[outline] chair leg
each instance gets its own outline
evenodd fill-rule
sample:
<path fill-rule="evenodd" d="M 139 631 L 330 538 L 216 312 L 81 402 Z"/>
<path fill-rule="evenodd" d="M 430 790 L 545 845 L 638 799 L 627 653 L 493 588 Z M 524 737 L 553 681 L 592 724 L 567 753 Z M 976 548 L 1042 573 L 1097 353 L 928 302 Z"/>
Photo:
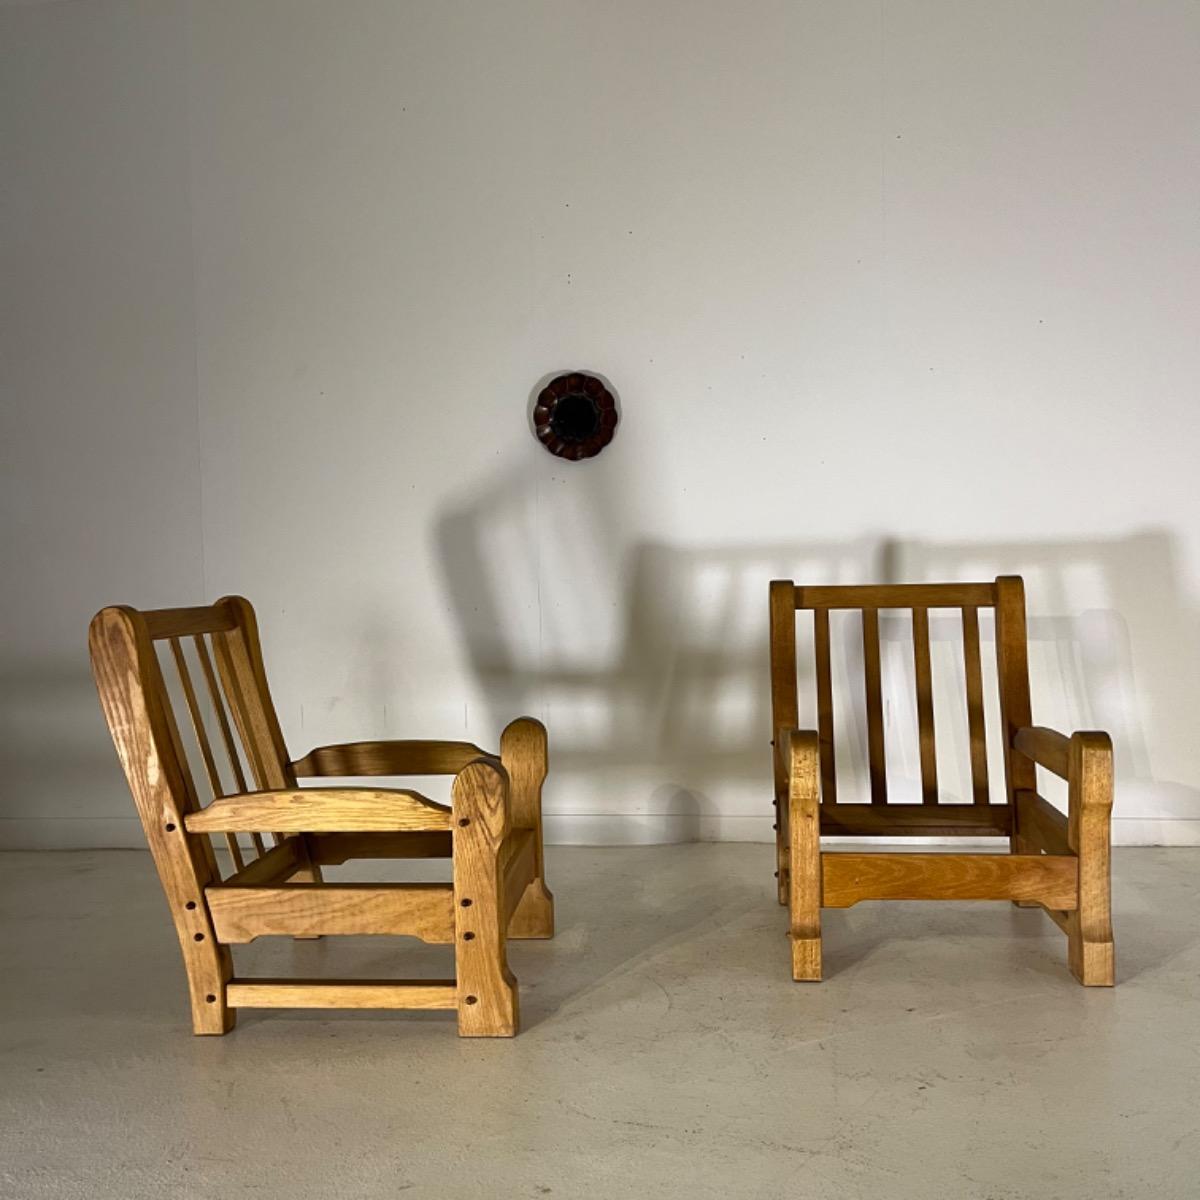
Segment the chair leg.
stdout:
<path fill-rule="evenodd" d="M 541 791 L 548 768 L 547 732 L 541 722 L 524 716 L 512 722 L 503 732 L 500 743 L 501 759 L 509 778 L 510 811 L 513 827 L 533 830 L 535 834 L 535 874 L 512 915 L 507 933 L 510 938 L 545 939 L 554 937 L 554 898 L 545 883 Z"/>
<path fill-rule="evenodd" d="M 188 981 L 192 1017 L 193 1033 L 198 1036 L 221 1035 L 231 1032 L 236 1022 L 236 1010 L 226 1004 L 226 984 L 233 974 L 231 954 L 228 947 L 217 943 L 210 924 L 206 921 L 207 931 L 199 942 L 196 933 L 180 928 L 179 934 Z"/>
<path fill-rule="evenodd" d="M 507 779 L 502 771 L 480 760 L 465 768 L 455 779 L 453 802 L 453 860 L 459 1036 L 470 1037 L 512 1037 L 519 1027 L 518 985 L 507 964 L 502 871 L 499 852 L 510 829 Z"/>
<path fill-rule="evenodd" d="M 789 775 L 788 817 L 791 861 L 788 865 L 788 889 L 793 978 L 798 981 L 819 981 L 822 976 L 822 948 L 820 923 L 821 879 L 820 824 L 818 782 L 818 739 L 813 733 L 793 733 L 789 753 L 790 770 Z"/>
<path fill-rule="evenodd" d="M 1112 986 L 1115 981 L 1115 960 L 1111 916 L 1111 811 L 1113 796 L 1112 742 L 1104 733 L 1075 733 L 1070 745 L 1068 840 L 1079 862 L 1078 909 L 1067 918 L 1068 960 L 1071 972 L 1084 986 Z"/>

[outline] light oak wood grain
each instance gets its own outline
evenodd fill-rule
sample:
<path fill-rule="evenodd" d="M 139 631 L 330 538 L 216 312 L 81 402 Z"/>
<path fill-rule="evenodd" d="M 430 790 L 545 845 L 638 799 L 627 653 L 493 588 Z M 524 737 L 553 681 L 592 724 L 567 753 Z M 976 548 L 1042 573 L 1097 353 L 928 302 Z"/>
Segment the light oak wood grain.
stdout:
<path fill-rule="evenodd" d="M 453 896 L 445 884 L 357 884 L 324 882 L 275 886 L 239 886 L 226 884 L 207 888 L 205 893 L 218 941 L 236 944 L 249 942 L 260 936 L 279 935 L 316 937 L 326 935 L 406 935 L 433 944 L 451 944 L 454 939 Z"/>
<path fill-rule="evenodd" d="M 789 737 L 789 789 L 791 870 L 789 876 L 789 904 L 793 978 L 798 981 L 819 981 L 822 973 L 822 955 L 820 917 L 821 896 L 818 737 L 815 733 L 795 731 Z"/>
<path fill-rule="evenodd" d="M 244 886 L 282 882 L 291 878 L 309 864 L 303 840 L 300 836 L 289 836 L 225 880 L 224 884 Z"/>
<path fill-rule="evenodd" d="M 221 1034 L 233 1028 L 237 1007 L 456 1007 L 463 1036 L 513 1036 L 519 1024 L 518 993 L 505 954 L 506 936 L 549 937 L 554 933 L 553 897 L 545 884 L 540 793 L 549 767 L 546 732 L 539 722 L 521 717 L 504 731 L 498 756 L 465 742 L 362 742 L 319 748 L 298 763 L 305 775 L 454 773 L 454 810 L 407 789 L 298 787 L 269 692 L 253 608 L 241 597 L 227 597 L 211 607 L 140 613 L 130 608 L 105 608 L 93 621 L 89 636 L 93 668 L 103 709 L 138 809 L 181 943 L 196 1034 Z M 455 946 L 456 980 L 233 980 L 229 945 L 272 934 L 300 938 L 367 934 L 405 935 Z M 359 857 L 450 857 L 452 884 L 323 883 L 320 867 Z M 153 641 L 167 640 L 212 799 L 206 806 L 198 795 Z M 236 790 L 227 794 L 182 643 L 191 636 Z M 235 871 L 222 883 L 210 839 L 217 833 L 249 835 L 258 857 L 247 863 L 236 840 L 229 843 Z M 258 790 L 248 791 L 243 759 Z"/>
<path fill-rule="evenodd" d="M 281 833 L 377 831 L 436 831 L 450 828 L 450 809 L 412 791 L 394 789 L 341 788 L 297 788 L 224 797 L 214 801 L 205 809 L 185 818 L 190 832 L 245 832 L 270 829 Z"/>
<path fill-rule="evenodd" d="M 339 980 L 237 979 L 228 984 L 228 1002 L 235 1007 L 260 1008 L 280 1008 L 411 1009 L 438 1010 L 455 1009 L 457 1002 L 456 984 L 452 980 Z"/>
<path fill-rule="evenodd" d="M 501 859 L 502 848 L 511 830 L 511 817 L 506 803 L 507 777 L 502 767 L 478 760 L 459 773 L 453 785 L 454 885 L 459 1035 L 498 1037 L 515 1036 L 520 1022 L 517 983 L 508 967 L 506 951 L 507 910 Z"/>
<path fill-rule="evenodd" d="M 1077 732 L 1070 738 L 1068 841 L 1079 860 L 1077 912 L 1068 928 L 1069 962 L 1072 972 L 1085 986 L 1112 986 L 1115 982 L 1115 954 L 1111 920 L 1110 825 L 1113 796 L 1113 754 L 1111 740 L 1105 732 Z"/>
<path fill-rule="evenodd" d="M 1074 857 L 938 853 L 863 853 L 841 852 L 822 855 L 824 906 L 838 908 L 873 899 L 910 900 L 1028 900 L 1061 910 L 1075 908 L 1078 877 L 1077 861 Z"/>
<path fill-rule="evenodd" d="M 135 802 L 177 933 L 186 971 L 194 1033 L 201 1035 L 223 1034 L 234 1026 L 236 1012 L 225 1002 L 225 984 L 232 975 L 232 961 L 228 949 L 218 944 L 203 897 L 205 888 L 220 880 L 207 839 L 189 839 L 182 822 L 192 797 L 163 709 L 162 680 L 145 621 L 131 608 L 110 607 L 99 612 L 90 625 L 89 640 L 92 668 L 105 717 Z"/>

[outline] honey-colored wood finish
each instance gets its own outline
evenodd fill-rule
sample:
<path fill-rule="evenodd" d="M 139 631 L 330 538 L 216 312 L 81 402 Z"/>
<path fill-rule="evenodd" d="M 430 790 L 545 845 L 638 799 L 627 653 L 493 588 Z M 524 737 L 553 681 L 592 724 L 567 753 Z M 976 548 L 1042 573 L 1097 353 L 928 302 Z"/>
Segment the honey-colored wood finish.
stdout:
<path fill-rule="evenodd" d="M 914 659 L 923 805 L 935 805 L 939 802 L 934 719 L 931 655 L 928 608 L 913 608 L 912 620 L 913 624 Z"/>
<path fill-rule="evenodd" d="M 523 880 L 506 881 L 502 864 L 503 848 L 512 828 L 511 813 L 507 802 L 508 780 L 504 767 L 482 760 L 470 764 L 456 776 L 453 788 L 453 806 L 455 829 L 455 860 L 454 907 L 457 957 L 458 1023 L 460 1036 L 513 1036 L 519 1024 L 518 989 L 506 958 L 507 912 L 505 889 L 527 886 Z"/>
<path fill-rule="evenodd" d="M 500 737 L 500 759 L 509 781 L 512 833 L 510 848 L 526 846 L 533 859 L 514 878 L 528 878 L 529 882 L 519 892 L 512 876 L 508 876 L 510 907 L 507 927 L 509 937 L 528 939 L 548 939 L 554 935 L 554 900 L 545 883 L 542 826 L 542 787 L 548 771 L 548 736 L 544 725 L 531 718 L 521 718 L 509 724 Z"/>
<path fill-rule="evenodd" d="M 330 832 L 358 832 L 436 831 L 450 829 L 450 810 L 413 791 L 391 789 L 341 788 L 302 788 L 256 792 L 216 799 L 202 811 L 187 815 L 185 822 L 190 832 L 245 832 L 268 829 L 282 833 L 317 831 Z"/>
<path fill-rule="evenodd" d="M 291 765 L 296 777 L 367 777 L 433 775 L 455 775 L 473 760 L 490 757 L 487 752 L 468 742 L 394 741 L 369 741 L 326 746 L 316 749 Z"/>
<path fill-rule="evenodd" d="M 325 980 L 245 979 L 232 981 L 227 988 L 229 1003 L 236 1007 L 259 1008 L 327 1008 L 370 1009 L 393 1008 L 433 1010 L 457 1008 L 457 990 L 454 980 Z"/>
<path fill-rule="evenodd" d="M 773 582 L 770 595 L 773 746 L 781 896 L 789 906 L 794 979 L 815 980 L 821 977 L 820 907 L 847 907 L 867 899 L 989 899 L 1042 908 L 1067 935 L 1069 969 L 1086 986 L 1110 986 L 1114 981 L 1110 896 L 1110 823 L 1113 787 L 1111 743 L 1105 733 L 1075 733 L 1071 738 L 1032 724 L 1027 659 L 1024 589 L 1019 577 L 1000 577 L 992 584 L 797 587 L 789 581 Z M 832 717 L 829 610 L 860 610 L 870 790 L 863 803 L 843 803 L 829 784 L 835 750 Z M 919 804 L 890 802 L 884 742 L 879 609 L 911 608 L 921 794 Z M 938 783 L 929 610 L 958 608 L 962 619 L 966 722 L 969 735 L 971 794 L 966 803 L 942 799 Z M 820 836 L 902 837 L 959 835 L 1009 837 L 1009 853 L 850 853 L 821 850 Z M 991 803 L 988 778 L 979 610 L 994 609 L 1005 777 L 1004 803 Z M 812 610 L 818 731 L 806 732 L 789 723 L 797 712 L 795 610 Z M 1069 813 L 1063 816 L 1036 793 L 1036 765 L 1068 780 Z"/>
<path fill-rule="evenodd" d="M 247 943 L 261 936 L 280 934 L 298 936 L 404 934 L 432 944 L 453 943 L 453 900 L 449 889 L 444 884 L 385 884 L 363 885 L 325 882 L 318 884 L 285 884 L 277 886 L 220 885 L 207 888 L 205 893 L 218 941 L 232 944 Z"/>
<path fill-rule="evenodd" d="M 871 803 L 877 805 L 887 804 L 886 760 L 883 715 L 879 622 L 877 609 L 870 608 L 862 611 L 863 654 L 866 700 L 868 756 Z"/>
<path fill-rule="evenodd" d="M 789 877 L 790 936 L 792 951 L 793 979 L 820 981 L 822 968 L 820 920 L 821 896 L 821 871 L 818 755 L 819 739 L 815 733 L 795 731 L 789 737 L 790 868 Z"/>
<path fill-rule="evenodd" d="M 98 693 L 174 919 L 187 974 L 194 1033 L 219 1035 L 233 1028 L 237 1007 L 457 1008 L 463 1036 L 513 1036 L 519 1024 L 518 987 L 506 961 L 507 938 L 553 936 L 553 897 L 545 885 L 540 794 L 548 764 L 546 730 L 536 721 L 523 717 L 504 730 L 498 756 L 465 742 L 364 742 L 318 748 L 291 762 L 268 690 L 253 608 L 241 597 L 228 597 L 209 607 L 140 612 L 119 606 L 102 610 L 93 621 L 88 638 Z M 230 946 L 273 934 L 300 938 L 367 934 L 405 935 L 455 947 L 455 980 L 287 980 L 235 978 Z M 320 866 L 362 858 L 450 857 L 451 884 L 324 883 Z M 398 776 L 454 774 L 452 808 L 412 791 L 371 787 L 299 787 L 296 778 Z M 167 640 L 210 795 L 200 799 L 154 642 Z M 235 791 L 227 792 L 181 639 L 191 638 Z M 232 866 L 225 879 L 211 837 L 224 834 Z M 255 856 L 247 861 L 238 835 L 249 835 Z M 244 761 L 257 790 L 248 790 Z"/>
<path fill-rule="evenodd" d="M 975 606 L 964 606 L 962 610 L 964 669 L 973 800 L 976 805 L 989 805 L 989 782 L 986 743 L 986 731 L 978 610 Z"/>
<path fill-rule="evenodd" d="M 881 899 L 908 900 L 1023 899 L 1061 910 L 1076 907 L 1078 882 L 1077 859 L 1069 856 L 1019 856 L 988 854 L 840 853 L 823 855 L 822 868 L 823 903 L 827 908 L 848 907 L 863 900 Z"/>

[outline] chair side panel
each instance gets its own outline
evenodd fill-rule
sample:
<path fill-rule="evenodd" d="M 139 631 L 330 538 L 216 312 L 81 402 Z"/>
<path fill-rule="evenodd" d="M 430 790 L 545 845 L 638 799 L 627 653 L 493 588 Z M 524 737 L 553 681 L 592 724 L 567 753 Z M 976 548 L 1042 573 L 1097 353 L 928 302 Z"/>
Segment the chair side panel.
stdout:
<path fill-rule="evenodd" d="M 90 656 L 101 705 L 141 821 L 174 922 L 187 969 L 194 1020 L 198 1029 L 207 1019 L 233 970 L 228 949 L 217 945 L 204 900 L 204 887 L 220 880 L 208 838 L 185 833 L 183 816 L 198 807 L 194 789 L 165 696 L 165 689 L 147 629 L 134 609 L 106 608 L 94 617 L 89 633 Z"/>

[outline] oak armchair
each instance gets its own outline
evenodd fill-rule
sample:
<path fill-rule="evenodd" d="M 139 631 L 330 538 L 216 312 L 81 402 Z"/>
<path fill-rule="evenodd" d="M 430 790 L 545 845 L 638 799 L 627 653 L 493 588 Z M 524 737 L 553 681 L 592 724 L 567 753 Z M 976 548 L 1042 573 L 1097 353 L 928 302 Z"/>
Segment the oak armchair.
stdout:
<path fill-rule="evenodd" d="M 1020 577 L 1000 577 L 992 584 L 804 587 L 782 580 L 770 584 L 771 662 L 778 893 L 780 903 L 789 906 L 794 979 L 820 980 L 822 968 L 821 907 L 845 907 L 870 899 L 991 899 L 1042 908 L 1067 936 L 1069 969 L 1082 984 L 1111 986 L 1115 978 L 1110 906 L 1110 818 L 1113 795 L 1112 745 L 1106 733 L 1078 732 L 1069 737 L 1032 725 L 1027 655 L 1024 589 Z M 889 803 L 878 615 L 881 609 L 911 610 L 922 803 Z M 970 752 L 971 803 L 944 803 L 938 787 L 929 625 L 930 609 L 959 610 L 962 624 L 964 697 Z M 830 611 L 859 610 L 861 617 L 870 803 L 844 803 L 838 798 L 830 641 Z M 974 835 L 1008 837 L 1008 853 L 835 853 L 821 849 L 821 835 L 893 837 Z M 1005 775 L 1003 802 L 990 802 L 979 612 L 991 608 L 995 614 L 995 637 Z M 817 730 L 798 730 L 796 610 L 812 611 Z M 1036 765 L 1068 781 L 1069 812 L 1065 816 L 1037 793 Z"/>
<path fill-rule="evenodd" d="M 506 939 L 553 937 L 553 899 L 544 882 L 540 791 L 547 769 L 547 737 L 540 723 L 524 717 L 506 727 L 496 756 L 466 742 L 388 741 L 320 747 L 294 762 L 289 759 L 267 684 L 253 608 L 241 597 L 226 597 L 210 607 L 146 611 L 110 606 L 93 618 L 89 638 L 92 666 L 104 712 L 173 916 L 186 968 L 195 1034 L 223 1034 L 233 1028 L 238 1007 L 455 1009 L 461 1036 L 513 1036 L 519 1025 L 518 988 L 506 960 Z M 454 947 L 455 978 L 424 980 L 247 979 L 234 973 L 231 947 L 269 934 L 311 939 L 329 934 L 400 934 Z M 356 858 L 451 857 L 453 883 L 325 883 L 320 868 Z M 451 806 L 439 804 L 411 790 L 368 787 L 299 787 L 299 778 L 426 775 L 454 775 Z M 212 798 L 205 805 L 200 798 L 155 643 L 168 643 L 183 701 Z M 220 769 L 208 733 L 214 728 L 225 751 L 226 771 Z M 212 839 L 220 836 L 229 855 L 225 873 Z M 204 679 L 203 693 L 194 686 L 189 658 Z"/>

